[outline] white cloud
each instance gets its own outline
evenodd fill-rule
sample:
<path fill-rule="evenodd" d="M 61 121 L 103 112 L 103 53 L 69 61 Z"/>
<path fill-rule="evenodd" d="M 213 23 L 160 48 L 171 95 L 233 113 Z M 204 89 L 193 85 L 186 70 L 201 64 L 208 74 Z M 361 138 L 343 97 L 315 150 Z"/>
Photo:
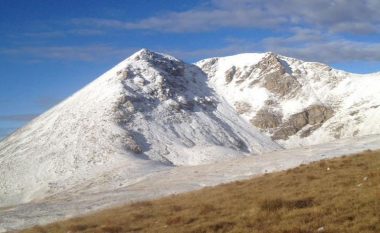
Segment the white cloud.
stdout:
<path fill-rule="evenodd" d="M 128 30 L 137 29 L 177 32 L 196 32 L 214 30 L 220 28 L 230 27 L 253 28 L 271 28 L 307 25 L 311 27 L 318 27 L 330 32 L 344 32 L 358 34 L 378 33 L 380 22 L 380 1 L 376 0 L 351 1 L 349 0 L 315 0 L 311 1 L 297 0 L 269 0 L 265 1 L 253 0 L 214 0 L 206 7 L 195 8 L 187 11 L 177 12 L 170 12 L 160 15 L 146 18 L 139 21 L 133 22 L 111 19 L 98 19 L 94 18 L 80 19 L 72 20 L 75 24 Z"/>
<path fill-rule="evenodd" d="M 194 61 L 195 60 L 211 57 L 231 55 L 246 52 L 264 52 L 271 51 L 283 55 L 309 61 L 316 61 L 330 64 L 340 62 L 347 62 L 360 61 L 365 62 L 380 61 L 380 43 L 373 43 L 353 41 L 342 38 L 329 38 L 333 36 L 306 29 L 297 28 L 292 30 L 293 34 L 288 37 L 274 37 L 266 38 L 258 42 L 253 42 L 248 40 L 238 39 L 228 39 L 224 45 L 219 48 L 209 49 L 187 50 L 172 50 L 162 51 L 177 56 L 180 58 Z"/>
<path fill-rule="evenodd" d="M 311 1 L 297 0 L 266 0 L 211 0 L 207 3 L 186 11 L 161 13 L 135 22 L 118 19 L 96 18 L 79 18 L 70 20 L 70 24 L 75 26 L 73 30 L 35 33 L 29 36 L 62 36 L 68 34 L 94 35 L 104 33 L 110 30 L 142 30 L 172 33 L 207 32 L 223 28 L 230 28 L 267 29 L 275 32 L 276 37 L 268 37 L 258 41 L 249 41 L 245 39 L 226 40 L 224 46 L 212 49 L 204 48 L 193 50 L 167 48 L 159 50 L 189 60 L 214 56 L 222 56 L 241 52 L 272 51 L 282 54 L 308 60 L 314 60 L 323 62 L 362 61 L 380 61 L 380 42 L 358 41 L 346 35 L 349 34 L 358 36 L 363 35 L 376 37 L 380 35 L 380 1 L 374 0 L 351 1 L 347 0 L 315 0 Z M 107 45 L 91 45 L 82 47 L 78 46 L 56 46 L 52 47 L 44 46 L 39 47 L 31 46 L 12 48 L 0 49 L 0 53 L 11 55 L 26 55 L 35 59 L 46 59 L 69 60 L 92 61 L 113 56 L 124 57 L 140 48 L 129 48 L 123 49 Z"/>

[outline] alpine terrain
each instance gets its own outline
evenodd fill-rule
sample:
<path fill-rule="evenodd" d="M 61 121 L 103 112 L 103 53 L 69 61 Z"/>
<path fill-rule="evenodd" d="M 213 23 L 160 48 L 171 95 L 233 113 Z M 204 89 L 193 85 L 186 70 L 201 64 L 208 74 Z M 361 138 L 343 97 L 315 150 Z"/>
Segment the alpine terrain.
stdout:
<path fill-rule="evenodd" d="M 285 169 L 306 162 L 320 159 L 326 155 L 335 156 L 371 148 L 380 148 L 380 142 L 375 134 L 380 134 L 380 73 L 361 75 L 344 72 L 320 63 L 306 62 L 272 53 L 242 54 L 226 57 L 205 59 L 194 64 L 188 64 L 171 56 L 143 49 L 120 63 L 79 91 L 0 142 L 0 208 L 7 210 L 0 214 L 0 230 L 14 229 L 79 214 L 122 201 L 150 198 L 175 192 L 182 192 L 270 171 Z M 330 142 L 338 139 L 336 143 L 315 146 L 305 155 L 309 146 Z M 247 162 L 247 157 L 252 155 L 258 159 Z M 138 192 L 132 192 L 134 186 Z M 345 148 L 349 143 L 352 148 Z"/>
<path fill-rule="evenodd" d="M 1 142 L 0 147 L 1 159 L 0 204 L 12 204 L 31 200 L 42 193 L 58 189 L 62 179 L 87 178 L 94 172 L 125 162 L 134 169 L 147 159 L 161 162 L 168 165 L 195 165 L 251 154 L 256 154 L 282 148 L 280 146 L 241 118 L 225 100 L 217 95 L 207 84 L 207 76 L 197 66 L 185 63 L 173 57 L 154 53 L 144 49 L 119 64 L 87 86 Z"/>
<path fill-rule="evenodd" d="M 209 85 L 232 106 L 241 117 L 282 145 L 288 148 L 323 143 L 343 138 L 374 134 L 380 133 L 380 73 L 364 75 L 354 74 L 334 69 L 324 64 L 313 62 L 307 62 L 271 53 L 262 54 L 241 54 L 229 57 L 205 59 L 196 64 L 209 76 Z"/>

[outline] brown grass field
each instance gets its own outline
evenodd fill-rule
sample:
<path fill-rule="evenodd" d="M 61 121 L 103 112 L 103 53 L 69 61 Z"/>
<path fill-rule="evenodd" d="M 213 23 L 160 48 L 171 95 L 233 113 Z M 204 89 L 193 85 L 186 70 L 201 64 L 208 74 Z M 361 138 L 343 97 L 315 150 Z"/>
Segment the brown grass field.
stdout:
<path fill-rule="evenodd" d="M 287 171 L 269 174 L 248 180 L 235 182 L 188 193 L 168 197 L 156 200 L 131 204 L 116 208 L 105 210 L 89 215 L 54 223 L 44 226 L 38 226 L 21 232 L 28 233 L 60 232 L 64 233 L 85 232 L 107 232 L 111 233 L 124 232 L 226 232 L 301 233 L 317 232 L 330 233 L 380 233 L 380 152 L 367 151 L 357 155 L 322 161 L 298 167 Z"/>

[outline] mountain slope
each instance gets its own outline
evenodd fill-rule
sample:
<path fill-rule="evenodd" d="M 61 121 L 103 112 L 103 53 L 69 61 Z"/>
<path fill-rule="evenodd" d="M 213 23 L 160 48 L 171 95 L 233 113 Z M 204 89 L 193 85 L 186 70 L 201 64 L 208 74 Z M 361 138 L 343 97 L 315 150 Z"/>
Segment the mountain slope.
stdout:
<path fill-rule="evenodd" d="M 288 170 L 237 182 L 222 185 L 197 191 L 144 202 L 140 202 L 101 211 L 92 214 L 29 229 L 22 231 L 24 233 L 37 233 L 50 232 L 65 233 L 70 231 L 81 232 L 138 232 L 263 232 L 279 233 L 288 232 L 325 232 L 376 233 L 380 231 L 380 223 L 379 212 L 380 204 L 378 200 L 380 181 L 380 152 L 366 152 L 358 155 L 321 161 Z"/>
<path fill-rule="evenodd" d="M 363 135 L 380 133 L 379 114 L 380 107 L 379 74 L 357 75 L 335 70 L 323 64 L 305 62 L 271 53 L 257 54 L 242 54 L 228 57 L 206 59 L 194 65 L 185 63 L 171 56 L 151 52 L 144 49 L 131 56 L 67 99 L 0 142 L 0 209 L 0 233 L 4 229 L 18 229 L 41 221 L 46 222 L 84 213 L 116 204 L 177 193 L 264 173 L 284 169 L 303 163 L 379 147 L 379 136 L 358 137 Z M 332 143 L 281 151 L 285 147 L 316 144 L 334 140 L 339 138 L 346 138 Z M 253 154 L 261 155 L 247 158 L 241 158 Z"/>
<path fill-rule="evenodd" d="M 206 59 L 196 63 L 209 77 L 210 86 L 221 96 L 225 96 L 227 101 L 246 121 L 259 128 L 274 140 L 286 147 L 293 147 L 323 143 L 342 138 L 367 135 L 380 133 L 380 74 L 358 75 L 336 70 L 322 63 L 307 62 L 271 53 L 261 54 L 243 54 L 227 57 Z"/>
<path fill-rule="evenodd" d="M 25 202 L 61 191 L 114 169 L 120 167 L 129 172 L 126 176 L 127 181 L 156 170 L 166 169 L 167 165 L 191 165 L 214 162 L 223 159 L 254 154 L 281 148 L 280 146 L 241 119 L 229 105 L 215 94 L 206 83 L 208 77 L 197 67 L 183 62 L 170 56 L 154 53 L 147 50 L 141 50 L 116 66 L 66 100 L 34 120 L 29 124 L 0 142 L 0 205 L 7 205 Z"/>

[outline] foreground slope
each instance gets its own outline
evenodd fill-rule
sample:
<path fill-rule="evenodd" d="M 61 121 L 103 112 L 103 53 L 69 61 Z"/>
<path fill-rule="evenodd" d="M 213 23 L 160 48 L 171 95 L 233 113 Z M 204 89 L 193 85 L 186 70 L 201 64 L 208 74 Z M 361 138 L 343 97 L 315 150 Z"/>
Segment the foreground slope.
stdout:
<path fill-rule="evenodd" d="M 207 77 L 198 67 L 185 63 L 171 56 L 154 53 L 147 50 L 141 50 L 108 71 L 90 84 L 13 134 L 0 142 L 0 206 L 11 205 L 26 202 L 66 190 L 69 187 L 96 177 L 120 167 L 124 167 L 124 182 L 129 182 L 154 170 L 168 169 L 168 165 L 193 165 L 207 163 L 233 157 L 259 153 L 281 148 L 278 144 L 262 134 L 241 119 L 225 101 L 216 96 L 207 84 Z"/>
<path fill-rule="evenodd" d="M 293 147 L 323 143 L 342 138 L 346 138 L 380 133 L 380 73 L 364 75 L 354 74 L 334 69 L 324 64 L 313 62 L 308 62 L 271 53 L 264 53 L 260 54 L 248 53 L 228 57 L 212 58 L 200 61 L 196 64 L 208 75 L 210 84 L 217 93 L 225 98 L 246 121 L 259 128 L 274 140 L 287 147 Z"/>
<path fill-rule="evenodd" d="M 92 212 L 97 210 L 132 202 L 148 200 L 194 190 L 223 183 L 250 178 L 262 174 L 293 168 L 300 165 L 324 159 L 361 152 L 368 149 L 380 149 L 380 134 L 352 139 L 345 139 L 326 144 L 301 148 L 282 150 L 262 154 L 261 156 L 251 156 L 222 161 L 217 163 L 194 166 L 180 166 L 160 171 L 150 173 L 132 182 L 126 182 L 130 174 L 122 175 L 126 167 L 120 167 L 94 179 L 90 179 L 70 189 L 42 199 L 20 205 L 1 208 L 0 215 L 0 232 L 25 228 L 38 224 L 44 224 Z"/>
<path fill-rule="evenodd" d="M 322 161 L 308 165 L 304 165 L 284 172 L 274 173 L 248 180 L 223 185 L 198 191 L 146 202 L 142 202 L 103 211 L 90 215 L 23 231 L 27 233 L 60 232 L 165 232 L 261 232 L 276 233 L 295 232 L 304 233 L 309 232 L 374 233 L 380 231 L 380 203 L 379 198 L 380 176 L 380 152 L 366 152 L 355 156 Z"/>

